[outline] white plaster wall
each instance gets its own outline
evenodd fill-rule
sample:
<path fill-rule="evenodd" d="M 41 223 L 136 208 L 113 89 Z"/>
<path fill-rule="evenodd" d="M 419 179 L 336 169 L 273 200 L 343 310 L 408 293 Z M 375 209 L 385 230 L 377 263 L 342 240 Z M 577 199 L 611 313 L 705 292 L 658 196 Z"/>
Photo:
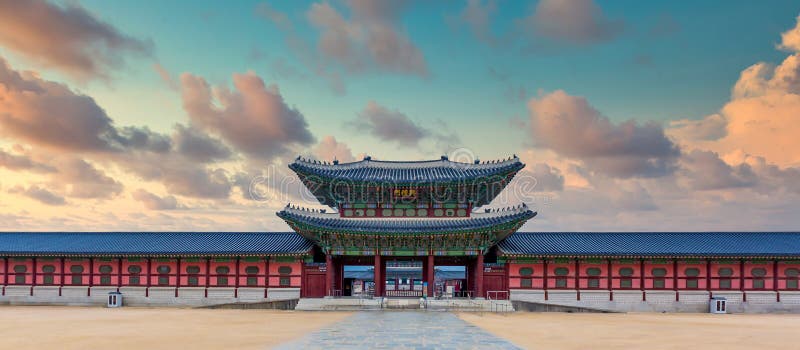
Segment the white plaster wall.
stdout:
<path fill-rule="evenodd" d="M 613 291 L 613 298 L 614 302 L 619 303 L 641 303 L 643 298 L 643 291 L 625 290 Z"/>
<path fill-rule="evenodd" d="M 296 299 L 300 297 L 300 288 L 268 288 L 267 293 L 269 300 L 277 300 Z"/>
<path fill-rule="evenodd" d="M 266 288 L 244 287 L 238 288 L 238 300 L 241 302 L 255 302 L 262 301 L 266 300 L 265 297 Z"/>

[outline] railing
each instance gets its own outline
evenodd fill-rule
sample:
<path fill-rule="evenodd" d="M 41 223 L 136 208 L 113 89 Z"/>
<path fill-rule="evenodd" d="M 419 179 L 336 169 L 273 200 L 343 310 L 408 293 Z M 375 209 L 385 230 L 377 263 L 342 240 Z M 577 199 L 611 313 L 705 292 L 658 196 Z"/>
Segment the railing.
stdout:
<path fill-rule="evenodd" d="M 508 300 L 509 298 L 509 292 L 507 291 L 487 291 L 487 299 L 490 300 Z"/>
<path fill-rule="evenodd" d="M 390 297 L 421 297 L 424 293 L 420 290 L 388 290 L 386 291 L 385 292 L 385 296 Z"/>

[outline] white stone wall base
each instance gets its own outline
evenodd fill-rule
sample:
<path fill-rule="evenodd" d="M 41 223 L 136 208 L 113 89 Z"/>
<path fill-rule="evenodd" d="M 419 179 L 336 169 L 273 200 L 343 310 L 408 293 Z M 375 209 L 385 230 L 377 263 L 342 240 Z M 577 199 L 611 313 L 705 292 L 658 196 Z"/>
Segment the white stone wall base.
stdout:
<path fill-rule="evenodd" d="M 777 296 L 775 292 L 763 291 L 754 291 L 745 293 L 747 301 L 743 302 L 744 293 L 737 291 L 681 291 L 677 292 L 678 300 L 676 300 L 676 291 L 645 291 L 646 301 L 642 301 L 642 291 L 620 290 L 613 291 L 613 302 L 606 291 L 581 291 L 581 300 L 577 300 L 577 292 L 561 290 L 557 291 L 550 290 L 546 301 L 544 290 L 511 289 L 510 294 L 511 300 L 525 301 L 546 304 L 580 307 L 621 312 L 681 312 L 708 313 L 709 294 L 714 296 L 725 297 L 728 301 L 728 309 L 730 313 L 800 313 L 800 292 L 780 292 L 781 301 L 777 303 Z"/>

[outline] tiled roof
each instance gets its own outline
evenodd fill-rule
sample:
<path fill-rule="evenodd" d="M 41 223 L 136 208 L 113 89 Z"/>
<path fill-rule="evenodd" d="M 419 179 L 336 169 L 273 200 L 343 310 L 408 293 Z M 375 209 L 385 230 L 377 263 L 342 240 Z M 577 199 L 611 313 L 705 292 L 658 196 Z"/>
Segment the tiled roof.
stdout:
<path fill-rule="evenodd" d="M 695 256 L 780 257 L 800 257 L 800 232 L 594 232 L 560 232 L 530 233 L 518 232 L 501 241 L 498 246 L 503 255 L 548 256 Z"/>
<path fill-rule="evenodd" d="M 475 230 L 532 218 L 537 214 L 524 205 L 480 213 L 473 213 L 470 218 L 436 218 L 404 219 L 365 219 L 341 218 L 338 213 L 327 213 L 293 208 L 288 206 L 276 214 L 288 222 L 292 221 L 330 230 L 371 233 L 416 233 L 421 232 Z"/>
<path fill-rule="evenodd" d="M 293 232 L 285 233 L 197 232 L 7 232 L 0 234 L 0 255 L 166 255 L 257 255 L 280 254 L 305 254 L 313 247 L 311 242 Z"/>
<path fill-rule="evenodd" d="M 471 163 L 466 163 L 451 161 L 444 157 L 440 160 L 420 161 L 386 161 L 372 160 L 369 156 L 361 161 L 338 164 L 305 159 L 299 157 L 288 166 L 296 172 L 316 176 L 346 180 L 405 183 L 418 183 L 443 182 L 474 179 L 518 171 L 525 166 L 516 155 L 505 160 Z"/>

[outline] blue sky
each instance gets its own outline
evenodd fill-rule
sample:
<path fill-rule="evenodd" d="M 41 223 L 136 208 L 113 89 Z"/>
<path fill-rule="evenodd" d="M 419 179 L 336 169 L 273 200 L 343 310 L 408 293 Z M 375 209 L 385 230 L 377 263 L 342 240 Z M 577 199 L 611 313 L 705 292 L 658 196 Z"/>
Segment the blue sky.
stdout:
<path fill-rule="evenodd" d="M 799 222 L 788 209 L 800 204 L 800 143 L 795 136 L 800 130 L 800 34 L 798 1 L 615 1 L 581 0 L 387 2 L 363 0 L 309 1 L 31 1 L 0 4 L 0 91 L 0 197 L 5 228 L 192 229 L 287 230 L 272 213 L 289 201 L 303 201 L 299 188 L 269 188 L 276 193 L 266 201 L 248 200 L 248 184 L 258 177 L 292 178 L 284 164 L 300 154 L 326 160 L 354 161 L 367 153 L 378 159 L 429 159 L 461 152 L 486 160 L 519 154 L 536 186 L 525 194 L 523 179 L 511 184 L 511 195 L 494 206 L 527 202 L 541 211 L 525 230 L 642 230 L 662 221 L 661 229 L 796 229 Z"/>
<path fill-rule="evenodd" d="M 776 33 L 791 26 L 800 4 L 793 1 L 773 1 L 767 6 L 755 6 L 747 1 L 666 2 L 612 1 L 598 2 L 607 17 L 624 21 L 625 31 L 609 42 L 585 47 L 570 47 L 544 53 L 521 53 L 516 48 L 493 48 L 475 41 L 463 24 L 449 23 L 465 5 L 459 2 L 412 3 L 402 17 L 402 24 L 424 55 L 432 75 L 426 78 L 381 72 L 347 76 L 347 94 L 338 97 L 322 83 L 307 79 L 274 77 L 268 61 L 282 59 L 302 73 L 303 64 L 291 63 L 295 58 L 275 25 L 254 14 L 259 1 L 238 1 L 221 6 L 215 1 L 169 2 L 83 1 L 83 6 L 131 36 L 151 39 L 155 45 L 155 59 L 174 74 L 190 71 L 218 84 L 229 84 L 231 72 L 255 71 L 269 83 L 277 83 L 289 104 L 295 105 L 312 121 L 349 120 L 371 99 L 400 110 L 416 120 L 442 119 L 465 135 L 466 141 L 480 142 L 478 129 L 525 113 L 524 104 L 506 97 L 509 86 L 524 89 L 526 97 L 558 89 L 589 98 L 595 107 L 613 120 L 643 120 L 696 119 L 715 112 L 730 97 L 730 90 L 740 71 L 756 61 L 778 61 L 783 53 L 775 50 Z M 119 123 L 143 124 L 169 129 L 171 120 L 185 119 L 179 105 L 164 107 L 158 96 L 170 93 L 150 67 L 152 58 L 135 60 L 110 83 L 92 83 L 85 89 L 102 103 Z M 514 29 L 513 21 L 528 14 L 537 2 L 502 2 L 491 25 L 492 31 L 500 36 Z M 311 1 L 269 1 L 273 8 L 286 13 L 301 34 L 313 43 L 316 33 L 304 20 Z M 486 157 L 512 152 L 517 144 L 503 144 L 501 149 L 486 149 Z M 128 108 L 129 93 L 148 98 L 139 109 Z M 673 27 L 660 35 L 651 32 L 663 21 L 672 22 Z M 509 77 L 507 83 L 490 77 L 491 68 Z M 358 151 L 381 153 L 364 141 Z M 338 125 L 336 134 L 348 135 L 347 127 Z M 346 13 L 344 5 L 332 3 Z M 256 51 L 265 57 L 253 58 Z"/>

